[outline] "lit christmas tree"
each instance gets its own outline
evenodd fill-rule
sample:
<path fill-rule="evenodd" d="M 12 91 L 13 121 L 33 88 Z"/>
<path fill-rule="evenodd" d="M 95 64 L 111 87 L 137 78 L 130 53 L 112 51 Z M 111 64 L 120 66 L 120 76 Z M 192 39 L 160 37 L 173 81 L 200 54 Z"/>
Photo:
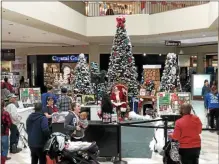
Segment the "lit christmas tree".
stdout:
<path fill-rule="evenodd" d="M 115 36 L 113 42 L 110 59 L 108 71 L 107 75 L 108 79 L 108 89 L 111 90 L 113 84 L 120 82 L 126 84 L 128 88 L 128 92 L 129 96 L 134 96 L 138 95 L 138 87 L 137 76 L 138 78 L 137 70 L 135 66 L 135 62 L 134 58 L 132 54 L 132 47 L 129 36 L 128 37 L 127 32 L 125 26 L 126 21 L 124 17 L 119 17 L 115 20 L 117 20 L 117 28 Z"/>
<path fill-rule="evenodd" d="M 105 83 L 103 82 L 100 83 L 99 82 L 97 86 L 96 86 L 96 84 L 94 83 L 92 84 L 95 91 L 96 89 L 96 87 L 97 87 L 98 97 L 98 99 L 102 98 L 103 92 L 107 91 L 106 90 Z M 95 74 L 99 76 L 101 80 L 101 73 L 99 67 L 99 66 L 96 62 L 92 62 L 90 66 L 90 68 L 91 74 Z"/>
<path fill-rule="evenodd" d="M 179 70 L 177 60 L 177 55 L 173 53 L 169 53 L 167 56 L 166 62 L 165 63 L 165 67 L 161 78 L 160 89 L 161 92 L 166 92 L 173 93 L 174 91 L 181 92 L 181 87 L 179 75 Z"/>
<path fill-rule="evenodd" d="M 78 92 L 80 94 L 93 94 L 93 88 L 91 82 L 89 67 L 88 67 L 86 59 L 84 55 L 85 54 L 80 54 L 79 57 L 79 59 L 74 71 L 74 75 L 75 77 L 73 83 L 74 90 Z"/>

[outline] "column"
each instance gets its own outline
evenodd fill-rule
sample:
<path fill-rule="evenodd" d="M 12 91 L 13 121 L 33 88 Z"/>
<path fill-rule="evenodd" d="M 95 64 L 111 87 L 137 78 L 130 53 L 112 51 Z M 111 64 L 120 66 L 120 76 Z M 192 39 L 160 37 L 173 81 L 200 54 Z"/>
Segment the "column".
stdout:
<path fill-rule="evenodd" d="M 204 62 L 205 54 L 201 53 L 198 53 L 197 56 L 197 74 L 204 74 Z"/>
<path fill-rule="evenodd" d="M 89 63 L 93 62 L 97 62 L 95 63 L 100 64 L 100 58 L 99 45 L 97 44 L 90 44 L 89 47 Z"/>

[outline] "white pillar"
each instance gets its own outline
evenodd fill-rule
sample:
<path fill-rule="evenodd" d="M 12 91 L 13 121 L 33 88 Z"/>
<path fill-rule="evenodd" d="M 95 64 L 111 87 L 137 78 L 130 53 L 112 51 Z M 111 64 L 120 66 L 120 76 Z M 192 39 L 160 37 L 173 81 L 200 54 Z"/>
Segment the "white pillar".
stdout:
<path fill-rule="evenodd" d="M 90 44 L 89 47 L 89 63 L 93 62 L 97 62 L 95 63 L 100 64 L 100 58 L 99 45 L 97 44 Z"/>

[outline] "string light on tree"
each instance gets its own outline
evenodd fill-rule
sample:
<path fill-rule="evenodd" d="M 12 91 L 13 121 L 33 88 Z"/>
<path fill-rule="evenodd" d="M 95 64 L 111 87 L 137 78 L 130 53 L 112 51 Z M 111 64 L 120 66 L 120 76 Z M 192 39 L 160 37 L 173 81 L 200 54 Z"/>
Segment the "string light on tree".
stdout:
<path fill-rule="evenodd" d="M 78 92 L 80 94 L 92 94 L 93 92 L 93 88 L 91 82 L 89 67 L 88 67 L 86 59 L 84 55 L 85 54 L 80 54 L 79 57 L 79 59 L 74 71 L 74 73 L 75 77 L 73 82 L 74 90 Z"/>
<path fill-rule="evenodd" d="M 181 92 L 181 87 L 179 75 L 179 70 L 177 62 L 177 55 L 173 53 L 169 53 L 167 56 L 165 63 L 165 67 L 161 78 L 160 89 L 161 92 L 166 92 L 173 93 L 175 91 Z"/>
<path fill-rule="evenodd" d="M 108 79 L 108 89 L 111 90 L 113 84 L 120 82 L 124 83 L 128 86 L 128 90 L 129 96 L 134 96 L 138 95 L 138 84 L 137 79 L 138 75 L 137 73 L 137 69 L 135 66 L 135 61 L 132 52 L 132 47 L 129 36 L 128 37 L 127 32 L 125 26 L 126 19 L 123 17 L 118 17 L 117 19 L 116 17 L 117 24 L 117 28 L 115 36 L 113 42 L 110 59 L 108 71 L 107 75 Z"/>

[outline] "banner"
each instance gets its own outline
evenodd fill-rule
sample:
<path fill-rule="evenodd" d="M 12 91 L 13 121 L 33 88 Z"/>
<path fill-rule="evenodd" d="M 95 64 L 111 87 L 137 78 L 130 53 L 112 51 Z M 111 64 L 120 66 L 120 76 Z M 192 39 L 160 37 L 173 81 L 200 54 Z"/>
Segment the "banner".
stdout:
<path fill-rule="evenodd" d="M 179 110 L 181 105 L 185 103 L 191 103 L 191 94 L 188 92 L 183 92 L 169 93 L 161 92 L 157 94 L 157 107 L 158 115 L 173 114 L 179 114 Z"/>
<path fill-rule="evenodd" d="M 41 102 L 41 92 L 40 88 L 20 88 L 20 99 L 23 103 L 24 104 L 32 104 Z"/>

